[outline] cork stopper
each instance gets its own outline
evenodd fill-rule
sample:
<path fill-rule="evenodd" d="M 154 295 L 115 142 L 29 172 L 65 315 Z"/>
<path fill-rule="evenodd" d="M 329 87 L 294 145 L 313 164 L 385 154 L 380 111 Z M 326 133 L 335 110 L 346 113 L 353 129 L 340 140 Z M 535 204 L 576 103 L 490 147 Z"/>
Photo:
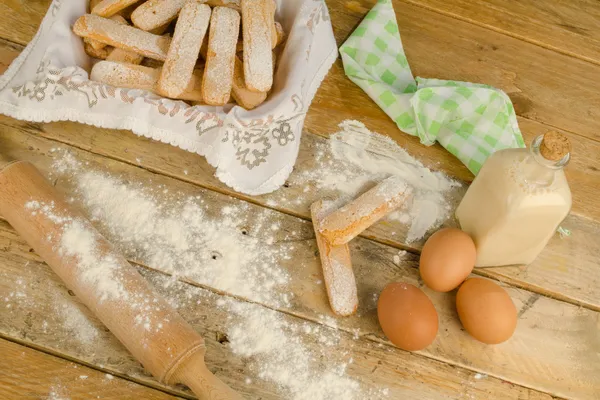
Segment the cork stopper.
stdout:
<path fill-rule="evenodd" d="M 566 155 L 571 152 L 571 146 L 570 142 L 567 137 L 560 133 L 555 131 L 550 131 L 545 133 L 540 147 L 540 152 L 543 157 L 548 160 L 555 161 L 561 160 Z"/>

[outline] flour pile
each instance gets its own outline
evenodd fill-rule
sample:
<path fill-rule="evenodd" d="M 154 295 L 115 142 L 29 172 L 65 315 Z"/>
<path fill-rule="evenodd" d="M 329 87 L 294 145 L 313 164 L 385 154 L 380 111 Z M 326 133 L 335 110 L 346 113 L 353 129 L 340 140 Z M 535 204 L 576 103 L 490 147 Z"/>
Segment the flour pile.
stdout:
<path fill-rule="evenodd" d="M 98 222 L 98 227 L 126 257 L 169 273 L 180 279 L 188 279 L 211 287 L 256 301 L 273 303 L 277 306 L 288 305 L 288 296 L 275 296 L 274 288 L 283 286 L 288 283 L 289 278 L 286 272 L 277 266 L 280 261 L 288 259 L 293 244 L 274 244 L 272 236 L 261 239 L 251 236 L 244 217 L 248 214 L 249 204 L 225 205 L 216 212 L 205 205 L 202 196 L 182 196 L 175 194 L 169 195 L 167 188 L 150 189 L 138 183 L 129 183 L 98 172 L 82 170 L 82 165 L 66 152 L 57 162 L 55 170 L 60 173 L 73 172 L 78 195 L 88 211 L 90 219 Z M 265 213 L 252 220 L 252 232 L 275 232 L 280 228 L 278 224 L 273 224 Z"/>
<path fill-rule="evenodd" d="M 358 382 L 344 375 L 350 360 L 337 364 L 335 359 L 340 355 L 332 355 L 331 349 L 339 342 L 339 334 L 332 329 L 308 323 L 291 323 L 284 320 L 279 313 L 254 305 L 236 302 L 226 299 L 220 299 L 217 304 L 229 311 L 232 323 L 228 335 L 232 351 L 236 354 L 250 358 L 252 367 L 257 370 L 260 378 L 276 383 L 283 388 L 293 400 L 330 400 L 334 399 L 355 400 L 368 398 L 375 399 L 380 393 L 364 393 Z M 319 343 L 320 354 L 313 354 L 304 343 L 304 339 Z"/>
<path fill-rule="evenodd" d="M 331 136 L 328 141 L 317 143 L 314 153 L 314 165 L 308 169 L 304 168 L 290 177 L 289 183 L 304 186 L 304 192 L 308 192 L 313 185 L 321 196 L 340 196 L 343 203 L 348 202 L 377 183 L 390 176 L 397 176 L 414 190 L 414 196 L 401 210 L 389 216 L 388 220 L 396 221 L 409 227 L 405 242 L 410 243 L 421 239 L 430 231 L 440 225 L 450 216 L 452 207 L 446 196 L 451 189 L 460 185 L 440 172 L 433 172 L 409 154 L 388 137 L 369 131 L 362 122 L 348 120 L 341 123 L 339 132 Z"/>
<path fill-rule="evenodd" d="M 144 186 L 88 169 L 68 153 L 63 153 L 56 163 L 55 171 L 63 177 L 68 176 L 76 189 L 73 201 L 78 200 L 82 205 L 87 216 L 95 222 L 95 226 L 128 258 L 172 275 L 173 279 L 167 281 L 174 285 L 177 279 L 188 280 L 235 297 L 242 297 L 268 306 L 246 303 L 223 296 L 216 304 L 231 316 L 224 324 L 232 353 L 246 360 L 257 378 L 274 383 L 288 399 L 295 400 L 326 400 L 341 398 L 349 400 L 382 397 L 384 392 L 364 393 L 361 389 L 359 382 L 344 374 L 351 357 L 346 354 L 329 355 L 331 347 L 336 344 L 343 333 L 317 324 L 298 320 L 267 308 L 290 307 L 289 275 L 280 263 L 291 258 L 297 245 L 294 240 L 296 231 L 280 233 L 282 229 L 280 215 L 269 210 L 254 208 L 249 204 L 238 201 L 221 204 L 214 201 L 205 203 L 204 196 L 169 193 L 168 189 L 155 184 Z M 104 265 L 105 270 L 110 271 L 110 265 Z"/>

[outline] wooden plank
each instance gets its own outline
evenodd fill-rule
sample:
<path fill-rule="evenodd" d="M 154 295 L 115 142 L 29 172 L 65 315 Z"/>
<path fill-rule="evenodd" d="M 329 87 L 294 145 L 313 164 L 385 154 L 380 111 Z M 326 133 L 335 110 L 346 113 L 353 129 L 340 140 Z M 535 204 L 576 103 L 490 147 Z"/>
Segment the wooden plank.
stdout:
<path fill-rule="evenodd" d="M 600 8 L 595 0 L 579 0 L 564 2 L 556 0 L 540 2 L 532 0 L 528 0 L 516 2 L 503 0 L 454 0 L 450 1 L 442 0 L 407 0 L 412 4 L 431 9 L 435 11 L 521 39 L 555 51 L 588 61 L 600 65 L 600 34 L 597 29 L 600 18 Z"/>
<path fill-rule="evenodd" d="M 338 123 L 347 118 L 358 118 L 366 124 L 368 128 L 391 137 L 413 154 L 418 154 L 420 159 L 426 164 L 443 171 L 454 177 L 467 182 L 473 179 L 472 174 L 447 151 L 438 145 L 426 148 L 415 138 L 400 132 L 392 121 L 355 85 L 343 75 L 340 61 L 338 61 L 325 81 L 319 92 L 319 96 L 316 100 L 307 117 L 306 126 L 307 131 L 323 136 L 336 132 Z M 585 139 L 562 130 L 562 133 L 568 136 L 573 144 L 573 158 L 566 173 L 573 188 L 573 212 L 600 221 L 600 204 L 595 201 L 594 189 L 600 185 L 600 170 L 597 166 L 600 162 L 600 144 L 594 141 Z M 537 136 L 552 128 L 536 121 L 523 118 L 518 119 L 527 144 Z M 19 55 L 14 45 L 0 41 L 0 72 L 4 71 L 12 57 Z M 350 112 L 328 109 L 329 105 L 335 106 L 342 98 L 347 99 L 349 104 L 360 105 L 360 111 Z M 78 136 L 69 135 L 70 140 L 77 146 Z M 332 113 L 340 117 L 331 118 Z"/>
<path fill-rule="evenodd" d="M 597 140 L 600 140 L 600 97 L 597 80 L 598 66 L 460 20 L 401 1 L 393 1 L 408 61 L 415 76 L 485 83 L 502 89 L 511 97 L 518 115 Z M 366 107 L 367 102 L 360 100 L 346 92 L 346 83 L 339 84 L 343 78 L 341 69 L 336 69 L 324 82 L 317 95 L 317 108 L 329 115 L 338 115 L 344 118 L 352 117 L 362 119 L 362 115 L 373 115 L 375 107 Z M 376 0 L 347 1 L 327 1 L 338 43 L 343 42 L 374 4 Z M 362 7 L 355 7 L 358 2 Z"/>
<path fill-rule="evenodd" d="M 517 113 L 521 116 L 597 140 L 600 140 L 600 96 L 597 84 L 598 66 L 457 19 L 404 2 L 395 1 L 394 5 L 407 55 L 413 72 L 419 76 L 487 83 L 506 91 L 514 102 Z M 378 115 L 380 120 L 385 118 L 372 101 L 363 96 L 352 96 L 344 88 L 354 85 L 344 77 L 338 61 L 338 65 L 324 82 L 315 99 L 312 112 L 317 111 L 329 116 L 338 115 L 343 119 Z M 0 37 L 16 43 L 28 44 L 51 0 L 44 0 L 40 6 L 32 7 L 25 0 L 11 0 L 5 11 L 12 16 L 5 21 L 13 21 L 16 26 L 24 25 L 28 28 L 11 29 L 12 24 L 0 31 Z M 337 40 L 340 44 L 351 32 L 374 4 L 376 0 L 347 1 L 331 0 L 327 2 Z M 321 133 L 322 122 L 308 114 L 307 127 Z M 375 129 L 390 134 L 387 130 Z M 339 95 L 343 89 L 344 96 Z"/>
<path fill-rule="evenodd" d="M 418 76 L 486 83 L 504 90 L 511 97 L 518 115 L 596 140 L 600 140 L 600 92 L 597 81 L 598 66 L 494 31 L 405 2 L 393 1 L 408 59 L 414 74 Z M 315 116 L 315 112 L 328 116 L 337 115 L 340 119 L 357 118 L 370 124 L 372 118 L 379 122 L 387 118 L 366 95 L 354 95 L 346 89 L 354 85 L 344 77 L 339 61 L 319 90 L 307 122 L 307 127 L 317 133 L 328 133 L 330 129 L 322 129 L 325 122 Z M 3 8 L 11 16 L 3 20 L 12 22 L 0 30 L 0 37 L 16 43 L 24 44 L 30 41 L 51 0 L 34 1 L 35 7 L 25 0 L 12 0 Z M 337 41 L 341 43 L 351 32 L 374 4 L 376 0 L 345 1 L 339 0 L 328 0 L 328 4 Z M 386 127 L 371 126 L 380 132 L 396 136 L 403 135 L 390 122 Z M 584 12 L 579 10 L 575 17 Z"/>
<path fill-rule="evenodd" d="M 73 400 L 104 399 L 123 399 L 174 400 L 179 398 L 126 380 L 121 378 L 38 351 L 0 338 L 0 353 L 3 359 L 0 365 L 0 398 L 5 400 L 28 399 L 48 399 L 52 400 L 67 399 Z"/>
<path fill-rule="evenodd" d="M 346 118 L 355 118 L 356 114 L 372 130 L 387 134 L 413 154 L 419 154 L 424 163 L 464 181 L 469 181 L 473 178 L 470 172 L 450 154 L 438 145 L 426 149 L 414 138 L 400 132 L 392 121 L 356 86 L 343 76 L 341 64 L 338 60 L 319 93 L 330 99 L 317 98 L 308 115 L 306 126 L 308 131 L 324 136 L 336 132 L 338 123 Z M 596 166 L 600 161 L 600 144 L 563 131 L 573 142 L 573 160 L 566 172 L 574 189 L 574 212 L 600 221 L 600 205 L 595 200 L 594 189 L 600 184 L 600 170 Z M 547 131 L 551 127 L 525 118 L 518 118 L 527 143 L 531 142 L 536 136 Z M 334 105 L 342 98 L 348 99 L 349 103 L 360 105 L 361 113 L 336 112 L 337 118 L 331 118 L 331 110 L 326 108 L 328 104 Z M 8 66 L 8 60 L 17 55 L 15 46 L 0 42 L 0 73 Z M 334 89 L 333 95 L 329 90 Z"/>
<path fill-rule="evenodd" d="M 39 124 L 17 121 L 0 115 L 0 125 L 38 134 L 42 136 L 130 163 L 140 165 L 150 170 L 196 184 L 307 219 L 310 215 L 308 209 L 311 203 L 321 197 L 324 193 L 314 192 L 304 193 L 302 187 L 293 184 L 271 195 L 253 197 L 235 193 L 212 176 L 213 168 L 201 157 L 164 144 L 137 137 L 129 132 L 101 129 L 68 122 L 48 124 Z M 539 259 L 528 267 L 507 267 L 479 270 L 480 274 L 498 279 L 530 290 L 600 311 L 600 287 L 597 283 L 600 279 L 596 256 L 600 248 L 600 244 L 594 239 L 599 231 L 598 224 L 583 218 L 571 217 L 564 224 L 573 231 L 573 240 L 562 240 L 555 238 Z M 567 171 L 574 195 L 574 213 L 583 214 L 600 221 L 600 203 L 596 201 L 596 188 L 600 186 L 600 171 L 597 167 L 600 145 L 590 140 L 574 137 L 573 141 L 575 157 Z M 406 227 L 400 223 L 380 223 L 366 232 L 365 236 L 399 247 L 418 252 L 423 242 L 407 245 L 403 240 L 406 236 Z M 426 148 L 405 136 L 400 138 L 407 149 L 430 165 L 435 165 L 434 161 L 437 157 L 443 162 L 445 172 L 452 174 L 452 166 L 460 165 L 450 154 L 438 147 Z M 296 169 L 290 180 L 294 182 L 312 167 L 315 149 L 324 143 L 322 139 L 309 134 L 304 136 Z M 527 138 L 531 139 L 544 131 L 543 125 L 521 118 L 521 126 Z M 333 133 L 339 121 L 321 116 L 322 123 L 336 122 L 331 127 Z M 294 198 L 294 202 L 284 201 L 285 198 Z M 458 193 L 455 198 L 460 199 Z"/>
<path fill-rule="evenodd" d="M 164 387 L 145 374 L 129 354 L 74 297 L 70 297 L 67 290 L 49 268 L 33 253 L 28 252 L 28 246 L 4 223 L 0 223 L 0 300 L 0 333 L 83 362 L 148 385 Z M 364 339 L 356 339 L 350 333 L 338 333 L 340 338 L 333 353 L 331 347 L 319 343 L 316 337 L 307 334 L 304 339 L 307 347 L 317 355 L 326 347 L 328 359 L 331 363 L 342 354 L 353 360 L 346 371 L 347 375 L 359 381 L 366 388 L 389 388 L 387 399 L 424 397 L 428 399 L 469 398 L 519 399 L 551 400 L 551 396 L 488 376 L 478 375 L 470 371 Z M 226 342 L 222 344 L 215 340 L 218 334 L 221 338 L 226 330 L 228 315 L 216 303 L 220 296 L 188 284 L 174 283 L 167 277 L 155 272 L 139 269 L 160 293 L 179 306 L 179 311 L 208 341 L 207 363 L 210 369 L 217 370 L 219 376 L 250 399 L 283 399 L 274 386 L 256 377 L 249 360 L 232 354 Z M 81 343 L 81 335 L 74 334 L 72 325 L 64 323 L 63 316 L 55 310 L 75 308 L 84 316 L 77 326 L 97 332 L 92 340 Z M 288 315 L 280 314 L 281 318 L 291 327 L 315 329 L 319 325 Z M 16 288 L 22 294 L 17 298 L 3 299 Z M 189 393 L 176 388 L 167 388 L 171 393 L 183 395 Z M 252 382 L 246 384 L 246 378 L 250 378 Z"/>
<path fill-rule="evenodd" d="M 324 146 L 324 140 L 314 135 L 307 134 L 303 137 L 296 168 L 289 180 L 289 186 L 269 195 L 259 196 L 248 196 L 234 192 L 213 177 L 213 169 L 203 158 L 168 145 L 137 137 L 130 132 L 101 129 L 68 122 L 62 123 L 36 124 L 19 121 L 0 116 L 0 127 L 34 133 L 41 136 L 136 165 L 152 171 L 215 190 L 264 206 L 306 219 L 310 218 L 309 207 L 311 203 L 326 195 L 335 195 L 335 191 L 312 190 L 304 192 L 305 185 L 311 183 L 305 181 L 304 174 L 316 167 L 314 161 L 316 153 Z M 600 250 L 600 243 L 595 239 L 600 231 L 600 225 L 596 222 L 572 215 L 563 224 L 572 231 L 572 237 L 567 239 L 554 238 L 538 259 L 533 264 L 526 267 L 509 267 L 481 269 L 477 273 L 496 278 L 527 289 L 600 311 L 600 272 L 596 255 Z M 412 243 L 409 247 L 405 242 L 407 227 L 396 221 L 385 221 L 369 229 L 363 236 L 398 247 L 418 252 L 422 246 L 423 241 Z M 594 199 L 593 183 L 584 188 L 571 184 L 575 193 L 581 189 L 589 191 L 589 210 L 599 205 Z M 458 190 L 453 196 L 452 208 L 457 205 L 462 192 Z M 574 176 L 586 176 L 585 172 L 571 166 Z M 583 151 L 585 146 L 578 144 Z"/>
<path fill-rule="evenodd" d="M 21 0 L 3 0 L 0 4 L 0 14 L 3 17 L 0 23 L 0 37 L 25 46 L 34 36 L 38 28 L 52 1 L 52 0 L 31 1 Z"/>
<path fill-rule="evenodd" d="M 432 299 L 439 313 L 442 329 L 435 343 L 419 354 L 561 396 L 589 398 L 600 389 L 597 328 L 598 313 L 519 289 L 507 288 L 521 313 L 517 334 L 512 340 L 500 346 L 485 346 L 472 340 L 461 328 L 455 313 L 452 296 L 425 290 Z M 257 206 L 247 206 L 248 210 L 238 223 L 240 227 L 249 227 L 249 234 L 266 241 L 272 234 L 261 229 L 251 230 L 261 220 L 263 226 L 279 225 L 279 232 L 274 244 L 293 243 L 286 254 L 289 259 L 277 260 L 277 264 L 289 274 L 289 283 L 278 289 L 291 295 L 290 305 L 285 307 L 261 298 L 231 290 L 227 294 L 256 302 L 322 324 L 322 315 L 331 315 L 323 286 L 315 283 L 321 274 L 311 225 L 302 220 Z M 361 305 L 357 316 L 336 320 L 339 328 L 349 333 L 358 332 L 364 337 L 379 341 L 383 339 L 376 317 L 374 298 L 387 283 L 400 280 L 418 284 L 417 256 L 408 253 L 398 265 L 393 261 L 398 254 L 398 249 L 360 238 L 351 245 Z M 242 204 L 239 200 L 158 175 L 151 174 L 147 171 L 70 148 L 70 152 L 82 162 L 86 169 L 106 171 L 126 182 L 136 182 L 143 187 L 163 187 L 169 189 L 167 194 L 157 191 L 152 192 L 156 199 L 167 198 L 170 204 L 176 204 L 191 196 L 201 196 L 209 216 L 222 215 L 222 207 Z M 16 158 L 30 160 L 47 173 L 51 172 L 54 143 L 43 138 L 7 130 L 0 136 L 0 146 L 6 154 Z M 130 244 L 122 249 L 130 259 L 165 273 L 172 272 L 169 268 L 141 258 L 135 247 Z M 55 174 L 56 187 L 67 193 L 76 193 L 73 181 Z M 188 274 L 186 281 L 216 290 L 223 290 Z M 99 229 L 117 244 L 114 234 L 100 224 Z M 10 249 L 10 253 L 27 253 L 27 250 Z"/>

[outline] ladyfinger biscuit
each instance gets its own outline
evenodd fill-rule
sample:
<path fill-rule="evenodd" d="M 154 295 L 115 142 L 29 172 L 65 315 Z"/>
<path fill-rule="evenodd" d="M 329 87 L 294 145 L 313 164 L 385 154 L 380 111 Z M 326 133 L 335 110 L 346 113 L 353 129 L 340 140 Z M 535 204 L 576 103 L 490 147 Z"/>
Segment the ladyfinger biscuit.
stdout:
<path fill-rule="evenodd" d="M 183 7 L 187 0 L 149 0 L 142 4 L 132 13 L 131 18 L 134 25 L 139 28 L 146 31 L 150 31 L 156 28 L 169 23 L 175 19 Z"/>
<path fill-rule="evenodd" d="M 204 77 L 202 89 L 204 100 L 207 104 L 214 105 L 225 105 L 230 100 L 233 81 L 234 67 L 236 55 L 236 47 L 239 35 L 240 19 L 239 13 L 233 9 L 224 7 L 215 7 L 212 11 Z"/>
<path fill-rule="evenodd" d="M 331 213 L 321 220 L 318 228 L 321 234 L 333 245 L 339 245 L 347 243 L 383 217 L 404 203 L 407 198 L 412 194 L 412 190 L 408 186 L 405 181 L 398 177 L 393 176 L 388 178 L 350 203 Z"/>
<path fill-rule="evenodd" d="M 138 65 L 144 60 L 144 56 L 138 54 L 127 50 L 116 48 L 106 57 L 107 62 L 108 61 L 120 62 L 124 63 Z"/>
<path fill-rule="evenodd" d="M 166 32 L 170 25 L 170 23 L 167 23 L 158 27 L 148 31 L 149 32 L 158 35 L 162 35 Z"/>
<path fill-rule="evenodd" d="M 92 14 L 98 15 L 104 17 L 109 17 L 116 14 L 121 11 L 134 4 L 141 0 L 103 0 L 92 8 Z"/>
<path fill-rule="evenodd" d="M 92 47 L 97 50 L 100 50 L 107 46 L 106 44 L 98 41 L 86 38 L 84 38 L 84 42 L 89 44 Z M 127 21 L 122 16 L 118 15 L 113 15 L 110 19 L 115 21 L 123 25 L 128 25 Z"/>
<path fill-rule="evenodd" d="M 103 0 L 90 0 L 89 3 L 89 12 L 91 12 L 95 6 L 101 2 Z"/>
<path fill-rule="evenodd" d="M 203 59 L 206 60 L 208 52 L 208 41 L 204 41 L 201 47 L 200 54 Z M 242 56 L 243 48 L 243 42 L 239 40 L 236 44 L 236 54 L 238 54 L 239 52 L 240 57 L 244 57 Z"/>
<path fill-rule="evenodd" d="M 160 69 L 156 69 L 137 65 L 130 65 L 118 62 L 102 61 L 95 64 L 91 71 L 90 76 L 91 80 L 108 84 L 117 87 L 154 91 L 160 74 Z"/>
<path fill-rule="evenodd" d="M 255 91 L 266 92 L 270 90 L 273 83 L 272 35 L 272 31 L 274 20 L 274 9 L 272 0 L 241 0 L 242 17 L 243 37 L 244 49 L 243 53 L 244 61 L 244 74 L 247 88 Z"/>
<path fill-rule="evenodd" d="M 358 304 L 357 288 L 352 266 L 348 244 L 333 246 L 325 240 L 316 227 L 316 221 L 320 220 L 326 212 L 323 201 L 319 201 L 311 205 L 311 214 L 315 228 L 315 234 L 321 262 L 325 284 L 331 308 L 334 313 L 341 316 L 347 316 L 352 314 L 356 311 Z"/>
<path fill-rule="evenodd" d="M 161 73 L 161 68 L 153 68 L 137 65 L 131 65 L 122 63 L 106 61 L 102 61 L 95 64 L 91 72 L 90 79 L 117 87 L 139 89 L 151 91 L 157 93 L 156 89 Z M 203 103 L 201 91 L 203 69 L 194 71 L 185 89 L 179 98 L 183 100 L 189 100 Z"/>
<path fill-rule="evenodd" d="M 132 51 L 143 56 L 161 61 L 166 60 L 167 54 L 171 41 L 170 37 L 155 35 L 130 26 L 120 24 L 112 20 L 89 14 L 86 14 L 78 19 L 75 23 L 73 30 L 75 34 L 102 42 L 117 48 Z"/>
<path fill-rule="evenodd" d="M 107 61 L 123 62 L 133 64 L 140 64 L 144 57 L 134 52 L 118 48 L 114 48 L 106 58 Z M 121 15 L 115 15 L 110 18 L 124 25 L 128 25 L 128 23 Z M 93 41 L 99 43 L 99 42 Z"/>
<path fill-rule="evenodd" d="M 212 7 L 227 7 L 235 9 L 239 11 L 240 9 L 240 0 L 206 0 L 206 4 Z"/>
<path fill-rule="evenodd" d="M 165 96 L 175 98 L 179 98 L 180 94 L 185 90 L 191 77 L 198 58 L 201 46 L 209 24 L 211 14 L 211 10 L 209 6 L 205 5 L 203 0 L 190 0 L 185 4 L 180 13 L 175 29 L 174 35 L 158 84 L 158 92 Z"/>
<path fill-rule="evenodd" d="M 84 49 L 86 53 L 87 54 L 92 57 L 103 60 L 107 59 L 114 50 L 112 47 L 105 47 L 99 50 L 98 50 L 93 47 L 88 43 L 84 43 Z"/>
<path fill-rule="evenodd" d="M 285 33 L 282 26 L 279 22 L 275 22 L 274 25 L 275 34 L 275 38 L 272 45 L 273 49 L 282 43 L 285 39 Z"/>
<path fill-rule="evenodd" d="M 257 92 L 248 90 L 245 84 L 243 63 L 236 55 L 235 60 L 232 90 L 231 94 L 238 105 L 248 110 L 254 109 L 265 101 L 267 97 L 267 92 Z"/>

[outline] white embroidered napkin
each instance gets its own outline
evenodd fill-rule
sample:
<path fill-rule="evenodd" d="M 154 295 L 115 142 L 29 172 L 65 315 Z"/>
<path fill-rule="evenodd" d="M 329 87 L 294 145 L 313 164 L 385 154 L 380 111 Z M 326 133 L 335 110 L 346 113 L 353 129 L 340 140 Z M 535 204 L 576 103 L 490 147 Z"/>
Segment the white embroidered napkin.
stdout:
<path fill-rule="evenodd" d="M 117 88 L 88 80 L 88 73 L 93 61 L 84 53 L 82 40 L 71 32 L 71 27 L 78 17 L 86 13 L 87 0 L 54 0 L 35 37 L 0 79 L 0 113 L 19 119 L 38 122 L 69 120 L 105 128 L 132 130 L 135 134 L 155 139 L 204 156 L 216 169 L 215 175 L 234 190 L 253 195 L 274 191 L 283 184 L 291 172 L 297 158 L 302 128 L 306 113 L 318 87 L 337 57 L 337 49 L 327 8 L 323 0 L 278 0 L 277 20 L 281 22 L 288 37 L 277 68 L 273 91 L 266 102 L 252 111 L 230 105 L 224 107 L 190 106 L 183 102 L 166 99 L 142 90 Z"/>

